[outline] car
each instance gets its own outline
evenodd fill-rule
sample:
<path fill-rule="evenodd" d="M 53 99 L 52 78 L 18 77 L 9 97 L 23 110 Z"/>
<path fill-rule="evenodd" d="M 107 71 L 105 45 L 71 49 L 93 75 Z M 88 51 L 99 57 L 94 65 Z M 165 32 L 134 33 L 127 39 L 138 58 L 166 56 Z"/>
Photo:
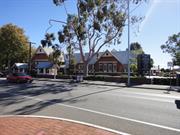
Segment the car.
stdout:
<path fill-rule="evenodd" d="M 8 75 L 7 76 L 7 81 L 10 82 L 17 82 L 15 83 L 26 82 L 31 83 L 33 81 L 32 77 L 24 73 L 12 73 Z"/>

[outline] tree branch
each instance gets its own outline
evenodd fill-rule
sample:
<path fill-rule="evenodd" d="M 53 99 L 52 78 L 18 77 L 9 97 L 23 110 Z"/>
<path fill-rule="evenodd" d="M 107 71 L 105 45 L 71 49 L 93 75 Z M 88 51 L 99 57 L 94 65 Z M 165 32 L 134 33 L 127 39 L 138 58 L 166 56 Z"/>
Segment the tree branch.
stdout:
<path fill-rule="evenodd" d="M 49 20 L 49 24 L 50 26 L 46 29 L 45 33 L 47 33 L 47 32 L 51 27 L 52 29 L 53 24 L 52 26 L 52 22 L 56 22 L 64 24 L 68 24 L 66 22 L 53 19 L 51 19 Z"/>
<path fill-rule="evenodd" d="M 95 52 L 94 55 L 92 57 L 98 53 L 103 46 L 113 40 L 118 34 L 121 29 L 119 28 L 114 36 L 110 39 L 101 44 L 97 51 L 96 50 L 96 54 Z"/>

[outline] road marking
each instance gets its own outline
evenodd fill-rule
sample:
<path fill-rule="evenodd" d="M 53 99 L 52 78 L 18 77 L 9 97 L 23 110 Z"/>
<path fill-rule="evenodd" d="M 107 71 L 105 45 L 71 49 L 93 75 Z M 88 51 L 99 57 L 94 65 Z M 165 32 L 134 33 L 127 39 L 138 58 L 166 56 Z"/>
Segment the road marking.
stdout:
<path fill-rule="evenodd" d="M 129 91 L 125 91 L 121 89 L 120 91 L 115 91 L 115 92 L 119 93 L 123 93 L 127 94 L 125 93 L 137 95 L 150 96 L 159 97 L 166 98 L 170 98 L 175 99 L 175 98 L 179 99 L 180 97 L 180 96 L 171 95 L 167 95 L 163 94 L 165 95 L 161 94 L 155 94 L 151 93 L 137 92 Z"/>
<path fill-rule="evenodd" d="M 62 103 L 59 103 L 55 105 L 63 106 L 76 109 L 84 111 L 93 113 L 97 114 L 111 117 L 125 120 L 129 121 L 143 124 L 151 126 L 160 128 L 173 131 L 180 132 L 180 129 L 178 129 L 174 128 L 161 125 L 156 124 L 143 121 L 138 120 L 125 117 L 118 116 L 102 112 L 97 111 L 84 108 L 74 106 L 68 105 Z M 32 99 L 38 101 L 48 102 L 52 103 L 54 103 L 47 100 L 45 100 L 38 98 L 36 98 L 28 96 L 25 96 L 21 95 L 24 97 Z"/>
<path fill-rule="evenodd" d="M 74 120 L 70 119 L 56 117 L 48 116 L 41 116 L 37 115 L 39 116 L 35 115 L 3 115 L 1 116 L 0 117 L 0 118 L 13 117 L 20 117 L 35 118 L 42 118 L 51 119 L 65 121 L 74 123 L 81 124 L 87 126 L 93 127 L 96 128 L 110 132 L 123 135 L 130 135 L 130 134 L 123 132 L 119 131 L 104 127 L 93 124 L 88 123 Z"/>
<path fill-rule="evenodd" d="M 141 99 L 147 100 L 156 101 L 163 102 L 174 103 L 175 99 L 162 99 L 156 98 L 146 97 L 142 97 L 135 95 L 123 95 L 110 93 L 106 93 L 106 94 L 111 95 L 124 97 L 128 97 L 132 98 Z M 125 93 L 123 94 L 128 94 L 126 93 Z"/>

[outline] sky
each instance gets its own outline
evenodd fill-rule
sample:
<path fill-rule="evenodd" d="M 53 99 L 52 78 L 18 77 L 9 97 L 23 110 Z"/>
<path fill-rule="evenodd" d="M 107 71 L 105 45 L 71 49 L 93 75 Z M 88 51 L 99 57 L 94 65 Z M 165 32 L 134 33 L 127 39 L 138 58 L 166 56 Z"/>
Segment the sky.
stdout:
<path fill-rule="evenodd" d="M 154 61 L 154 65 L 156 66 L 160 65 L 161 68 L 167 68 L 167 62 L 172 60 L 170 55 L 166 53 L 163 53 L 159 47 L 167 41 L 169 36 L 176 33 L 180 32 L 180 0 L 149 0 L 147 3 L 143 3 L 139 6 L 136 5 L 135 8 L 132 4 L 130 7 L 130 11 L 137 7 L 130 15 L 135 15 L 144 17 L 144 20 L 137 27 L 133 26 L 130 26 L 130 42 L 139 42 L 146 54 L 150 54 Z M 29 40 L 36 43 L 35 47 L 39 46 L 41 41 L 44 37 L 44 35 L 49 25 L 48 23 L 49 19 L 54 19 L 64 21 L 66 20 L 66 14 L 65 10 L 63 6 L 60 7 L 53 4 L 52 0 L 0 0 L 0 27 L 8 23 L 12 23 L 25 30 L 25 35 L 28 36 Z M 124 50 L 128 47 L 127 38 L 127 27 L 125 27 L 122 35 L 121 40 L 122 41 L 120 45 L 112 46 L 109 48 L 103 48 L 102 51 L 107 49 L 112 50 L 113 48 L 117 50 Z M 77 0 L 67 0 L 65 3 L 68 13 L 75 13 L 76 11 L 75 5 Z M 58 23 L 53 23 L 53 27 L 47 32 L 57 33 L 62 26 Z"/>

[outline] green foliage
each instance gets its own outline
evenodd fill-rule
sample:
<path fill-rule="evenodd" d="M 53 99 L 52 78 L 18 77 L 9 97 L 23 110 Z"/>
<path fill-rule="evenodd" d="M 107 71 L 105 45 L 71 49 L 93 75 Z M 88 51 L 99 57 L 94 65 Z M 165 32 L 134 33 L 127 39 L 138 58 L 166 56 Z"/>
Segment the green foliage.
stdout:
<path fill-rule="evenodd" d="M 150 59 L 150 68 L 152 68 L 154 64 L 154 61 L 151 57 Z"/>
<path fill-rule="evenodd" d="M 49 55 L 49 60 L 55 64 L 55 65 L 60 66 L 61 64 L 61 62 L 60 57 L 62 52 L 60 50 L 54 49 L 54 52 Z"/>
<path fill-rule="evenodd" d="M 130 66 L 130 70 L 134 73 L 137 72 L 137 64 L 131 64 Z"/>
<path fill-rule="evenodd" d="M 4 67 L 2 68 L 9 66 L 9 67 L 16 62 L 27 62 L 28 58 L 28 52 L 29 48 L 28 43 L 28 38 L 25 36 L 24 31 L 23 29 L 18 27 L 18 26 L 11 24 L 7 24 L 1 27 L 0 28 L 0 51 L 1 49 L 0 57 L 0 63 L 1 69 L 3 65 Z"/>
<path fill-rule="evenodd" d="M 47 47 L 52 47 L 53 51 L 54 52 L 49 55 L 49 60 L 55 64 L 56 66 L 60 66 L 62 64 L 61 61 L 60 57 L 62 53 L 59 45 L 57 44 L 53 44 L 53 42 L 55 39 L 55 37 L 53 33 L 46 33 L 45 38 L 46 39 L 41 40 L 41 45 L 44 47 L 49 46 Z"/>
<path fill-rule="evenodd" d="M 173 60 L 174 65 L 179 65 L 180 67 L 180 52 L 178 52 L 175 54 L 175 58 Z"/>
<path fill-rule="evenodd" d="M 43 47 L 47 46 L 50 47 L 48 46 L 53 46 L 54 47 L 53 43 L 51 42 L 55 40 L 54 34 L 52 33 L 46 33 L 45 38 L 44 40 L 41 40 L 41 43 Z"/>
<path fill-rule="evenodd" d="M 57 6 L 63 3 L 65 0 L 53 0 L 53 3 Z"/>
<path fill-rule="evenodd" d="M 136 56 L 140 54 L 144 54 L 143 48 L 142 48 L 140 43 L 136 42 L 132 43 L 131 42 L 130 47 L 131 53 Z M 137 60 L 138 59 L 135 58 L 131 59 L 131 66 L 130 67 L 132 72 L 137 72 Z M 153 67 L 154 62 L 152 58 L 150 60 L 150 67 Z"/>
<path fill-rule="evenodd" d="M 168 38 L 168 40 L 164 43 L 166 44 L 161 45 L 161 50 L 162 48 L 163 52 L 167 52 L 167 53 L 171 54 L 171 55 L 173 58 L 174 64 L 179 65 L 180 67 L 180 31 L 178 34 L 174 34 Z"/>
<path fill-rule="evenodd" d="M 142 49 L 141 45 L 137 42 L 132 43 L 130 45 L 130 49 L 131 51 L 140 50 L 141 49 L 142 51 Z"/>

